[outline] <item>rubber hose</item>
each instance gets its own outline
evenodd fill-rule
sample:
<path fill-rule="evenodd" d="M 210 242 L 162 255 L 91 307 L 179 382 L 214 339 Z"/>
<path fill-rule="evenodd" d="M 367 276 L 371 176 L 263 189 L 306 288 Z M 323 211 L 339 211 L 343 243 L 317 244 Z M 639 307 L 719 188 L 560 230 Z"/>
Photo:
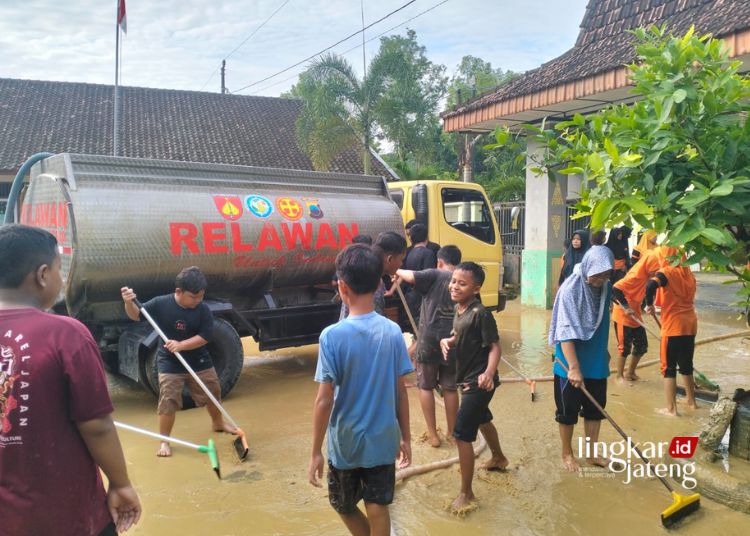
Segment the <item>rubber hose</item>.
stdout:
<path fill-rule="evenodd" d="M 13 181 L 7 202 L 6 211 L 3 223 L 8 224 L 15 222 L 15 206 L 23 185 L 24 178 L 34 164 L 39 161 L 54 155 L 54 153 L 44 152 L 33 154 L 25 161 L 17 173 Z"/>

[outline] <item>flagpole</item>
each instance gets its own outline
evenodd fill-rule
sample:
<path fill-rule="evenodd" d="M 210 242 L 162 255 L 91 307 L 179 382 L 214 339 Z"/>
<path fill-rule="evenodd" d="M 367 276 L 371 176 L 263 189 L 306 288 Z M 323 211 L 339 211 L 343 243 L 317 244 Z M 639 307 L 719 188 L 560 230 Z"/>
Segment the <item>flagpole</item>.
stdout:
<path fill-rule="evenodd" d="M 119 124 L 120 120 L 119 113 L 119 62 L 120 40 L 119 7 L 121 0 L 115 0 L 116 8 L 116 15 L 115 19 L 116 23 L 116 51 L 115 74 L 114 97 L 114 107 L 113 156 L 119 156 Z"/>

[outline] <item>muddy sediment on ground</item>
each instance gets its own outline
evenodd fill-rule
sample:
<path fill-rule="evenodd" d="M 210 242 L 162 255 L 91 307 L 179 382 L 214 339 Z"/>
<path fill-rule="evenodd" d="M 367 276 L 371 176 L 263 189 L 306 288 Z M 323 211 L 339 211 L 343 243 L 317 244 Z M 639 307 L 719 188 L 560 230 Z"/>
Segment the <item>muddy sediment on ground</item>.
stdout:
<path fill-rule="evenodd" d="M 241 380 L 226 402 L 227 410 L 249 435 L 251 457 L 245 464 L 236 461 L 231 436 L 212 433 L 205 409 L 193 409 L 178 414 L 173 436 L 201 444 L 213 436 L 221 457 L 223 480 L 218 482 L 203 454 L 175 446 L 172 459 L 156 459 L 157 442 L 122 430 L 120 434 L 132 478 L 141 495 L 145 512 L 140 524 L 129 533 L 149 535 L 344 534 L 343 525 L 328 504 L 325 490 L 307 484 L 312 406 L 317 387 L 313 380 L 317 346 L 264 353 L 250 349 L 256 356 L 287 356 L 278 362 L 267 360 L 244 369 Z M 410 479 L 398 485 L 392 512 L 395 534 L 478 534 L 653 534 L 662 530 L 659 513 L 672 503 L 668 491 L 654 478 L 628 477 L 627 472 L 616 474 L 585 466 L 583 475 L 567 473 L 561 468 L 552 383 L 538 383 L 536 402 L 531 402 L 527 384 L 509 383 L 499 387 L 491 405 L 504 451 L 512 463 L 508 473 L 477 472 L 475 487 L 479 507 L 462 520 L 450 515 L 444 508 L 459 490 L 459 473 L 457 465 Z M 617 385 L 611 377 L 607 409 L 622 428 L 638 442 L 668 442 L 676 435 L 696 435 L 708 417 L 708 404 L 693 412 L 680 404 L 681 418 L 666 418 L 654 414 L 654 408 L 663 406 L 662 383 L 656 366 L 642 369 L 643 381 L 632 385 Z M 528 375 L 548 375 L 552 366 L 546 342 L 548 312 L 522 308 L 515 300 L 497 317 L 505 356 Z M 727 391 L 750 384 L 750 345 L 739 339 L 716 342 L 696 349 L 696 367 Z M 750 517 L 704 498 L 700 510 L 680 524 L 680 535 L 746 535 Z M 155 401 L 146 393 L 121 380 L 112 380 L 116 420 L 156 430 Z M 445 444 L 437 450 L 416 440 L 425 430 L 417 395 L 409 389 L 415 465 L 456 456 L 455 448 Z M 712 311 L 700 314 L 699 338 L 742 329 L 734 313 Z M 610 443 L 621 438 L 605 421 L 600 440 Z M 652 339 L 645 360 L 658 357 L 658 344 Z M 438 424 L 445 430 L 444 417 L 438 407 Z M 514 375 L 501 363 L 501 377 Z M 612 339 L 609 349 L 614 357 L 617 348 Z"/>

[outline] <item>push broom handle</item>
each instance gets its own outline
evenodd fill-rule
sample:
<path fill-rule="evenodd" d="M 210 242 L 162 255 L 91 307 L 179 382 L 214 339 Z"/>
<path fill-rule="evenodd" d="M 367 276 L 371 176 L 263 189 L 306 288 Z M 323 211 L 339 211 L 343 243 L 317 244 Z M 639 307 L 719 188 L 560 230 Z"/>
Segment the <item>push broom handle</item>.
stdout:
<path fill-rule="evenodd" d="M 623 310 L 628 316 L 643 328 L 650 334 L 656 338 L 660 340 L 661 336 L 653 331 L 647 326 L 632 312 L 622 304 L 620 302 L 616 302 Z"/>
<path fill-rule="evenodd" d="M 413 330 L 413 332 L 416 338 L 419 338 L 419 335 L 417 327 L 413 317 L 409 306 L 406 301 L 405 297 L 398 281 L 394 284 L 396 284 L 397 291 L 404 307 Z"/>
<path fill-rule="evenodd" d="M 201 451 L 207 451 L 207 447 L 199 445 L 175 438 L 170 436 L 166 436 L 130 425 L 116 421 L 114 421 L 115 426 L 134 432 L 153 437 L 168 442 L 172 442 L 178 444 Z"/>
<path fill-rule="evenodd" d="M 236 428 L 240 428 L 231 417 L 189 365 L 179 352 L 173 352 L 174 354 L 189 373 L 202 389 L 207 396 L 227 420 L 231 424 Z M 138 300 L 134 299 L 133 301 L 141 313 L 151 325 L 165 343 L 169 340 L 164 333 Z"/>
<path fill-rule="evenodd" d="M 503 356 L 499 358 L 514 372 L 523 379 L 527 383 L 531 383 L 531 380 L 521 372 L 515 367 Z"/>
<path fill-rule="evenodd" d="M 629 443 L 629 437 L 588 391 L 582 382 L 579 388 L 595 407 L 599 410 L 622 437 Z M 632 442 L 632 447 L 643 461 L 650 467 L 651 463 L 643 454 L 636 444 Z M 674 492 L 673 486 L 663 477 L 655 473 L 655 475 L 664 485 L 670 492 Z M 568 368 L 556 356 L 555 360 L 563 369 L 567 373 L 569 373 Z"/>

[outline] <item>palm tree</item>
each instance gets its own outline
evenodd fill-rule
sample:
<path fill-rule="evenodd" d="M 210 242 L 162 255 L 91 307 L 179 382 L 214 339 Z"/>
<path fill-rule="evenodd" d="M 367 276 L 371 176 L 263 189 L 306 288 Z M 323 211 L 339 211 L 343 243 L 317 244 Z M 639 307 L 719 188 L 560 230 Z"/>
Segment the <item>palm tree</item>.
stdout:
<path fill-rule="evenodd" d="M 292 94 L 302 98 L 305 104 L 297 124 L 297 135 L 300 146 L 310 157 L 316 170 L 328 170 L 334 157 L 344 148 L 359 144 L 362 150 L 364 174 L 370 174 L 370 151 L 375 131 L 376 106 L 387 87 L 388 73 L 395 59 L 386 54 L 379 54 L 373 59 L 365 76 L 360 80 L 347 60 L 334 54 L 327 54 L 314 61 L 308 69 L 300 76 L 300 80 Z"/>

